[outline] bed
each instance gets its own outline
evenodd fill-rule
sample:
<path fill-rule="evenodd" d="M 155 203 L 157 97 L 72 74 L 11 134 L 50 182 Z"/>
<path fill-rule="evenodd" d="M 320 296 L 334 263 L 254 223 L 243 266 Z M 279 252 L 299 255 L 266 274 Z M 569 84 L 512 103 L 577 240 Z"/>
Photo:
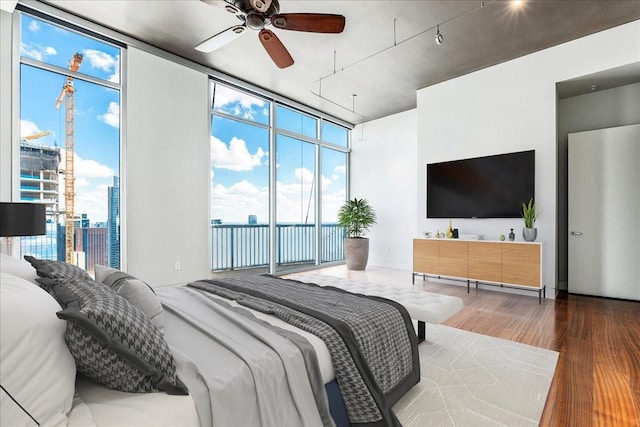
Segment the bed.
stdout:
<path fill-rule="evenodd" d="M 420 380 L 416 338 L 408 313 L 398 303 L 266 275 L 240 279 L 204 280 L 181 286 L 153 289 L 135 277 L 106 267 L 97 268 L 95 280 L 76 268 L 63 263 L 29 258 L 30 263 L 2 256 L 2 323 L 2 379 L 0 425 L 192 426 L 265 426 L 400 425 L 390 407 Z"/>

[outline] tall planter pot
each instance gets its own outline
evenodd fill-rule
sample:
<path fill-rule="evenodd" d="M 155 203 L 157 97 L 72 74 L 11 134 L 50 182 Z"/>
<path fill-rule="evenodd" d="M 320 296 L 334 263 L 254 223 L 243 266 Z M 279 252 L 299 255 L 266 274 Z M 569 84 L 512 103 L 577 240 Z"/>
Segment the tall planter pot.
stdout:
<path fill-rule="evenodd" d="M 344 238 L 344 252 L 347 268 L 350 270 L 365 270 L 368 261 L 369 245 L 369 238 Z"/>

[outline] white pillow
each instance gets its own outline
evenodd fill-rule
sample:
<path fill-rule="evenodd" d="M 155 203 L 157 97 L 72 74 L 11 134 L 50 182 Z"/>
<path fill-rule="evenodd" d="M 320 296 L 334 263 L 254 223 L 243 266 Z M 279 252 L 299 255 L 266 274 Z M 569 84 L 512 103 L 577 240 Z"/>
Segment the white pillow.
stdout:
<path fill-rule="evenodd" d="M 20 258 L 16 258 L 6 254 L 0 254 L 0 272 L 5 273 L 25 279 L 37 285 L 36 279 L 38 276 L 35 268 L 25 260 Z"/>
<path fill-rule="evenodd" d="M 128 274 L 113 268 L 96 264 L 95 267 L 95 280 L 109 287 L 132 304 L 141 310 L 151 321 L 162 334 L 164 334 L 164 322 L 162 304 L 151 287 L 147 283 Z"/>
<path fill-rule="evenodd" d="M 67 425 L 67 415 L 71 408 L 74 396 L 76 369 L 74 360 L 65 343 L 64 336 L 66 321 L 59 319 L 55 314 L 62 309 L 55 299 L 38 286 L 21 278 L 0 272 L 0 382 L 6 390 L 0 397 L 0 426 L 32 426 L 36 424 L 25 414 L 25 410 L 42 426 Z M 24 408 L 24 412 L 7 394 L 8 392 Z"/>

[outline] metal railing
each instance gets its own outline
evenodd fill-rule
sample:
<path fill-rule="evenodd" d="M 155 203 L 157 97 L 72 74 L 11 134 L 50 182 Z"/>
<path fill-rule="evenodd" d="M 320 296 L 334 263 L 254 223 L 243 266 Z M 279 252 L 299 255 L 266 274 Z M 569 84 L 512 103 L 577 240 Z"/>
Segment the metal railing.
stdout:
<path fill-rule="evenodd" d="M 269 266 L 269 224 L 250 225 L 246 224 L 211 224 L 211 240 L 212 244 L 211 271 L 220 271 Z M 276 264 L 281 265 L 315 263 L 316 257 L 316 240 L 314 224 L 276 224 L 277 251 Z M 343 228 L 334 223 L 322 224 L 321 232 L 322 250 L 321 262 L 330 262 L 344 259 L 343 245 L 344 232 Z"/>

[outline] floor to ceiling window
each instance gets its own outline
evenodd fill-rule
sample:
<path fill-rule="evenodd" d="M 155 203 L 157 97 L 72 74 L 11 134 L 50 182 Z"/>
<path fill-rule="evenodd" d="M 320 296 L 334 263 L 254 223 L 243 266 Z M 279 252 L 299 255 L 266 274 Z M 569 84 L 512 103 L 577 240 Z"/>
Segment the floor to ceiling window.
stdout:
<path fill-rule="evenodd" d="M 21 238 L 21 253 L 48 259 L 65 260 L 92 272 L 96 263 L 120 268 L 120 199 L 119 194 L 121 74 L 120 63 L 124 49 L 104 39 L 20 12 L 20 200 L 46 204 L 47 222 L 46 235 Z"/>
<path fill-rule="evenodd" d="M 211 267 L 213 271 L 220 271 L 274 266 L 278 272 L 303 266 L 343 260 L 343 232 L 336 226 L 337 211 L 347 196 L 348 129 L 311 114 L 291 108 L 271 99 L 214 81 L 212 85 L 211 168 L 211 230 L 212 252 Z M 323 224 L 319 230 L 315 225 L 319 223 Z"/>
<path fill-rule="evenodd" d="M 252 267 L 264 267 L 269 265 L 269 138 L 270 102 L 260 98 L 217 83 L 212 83 L 211 158 L 211 229 L 212 253 L 211 270 L 230 270 Z"/>

